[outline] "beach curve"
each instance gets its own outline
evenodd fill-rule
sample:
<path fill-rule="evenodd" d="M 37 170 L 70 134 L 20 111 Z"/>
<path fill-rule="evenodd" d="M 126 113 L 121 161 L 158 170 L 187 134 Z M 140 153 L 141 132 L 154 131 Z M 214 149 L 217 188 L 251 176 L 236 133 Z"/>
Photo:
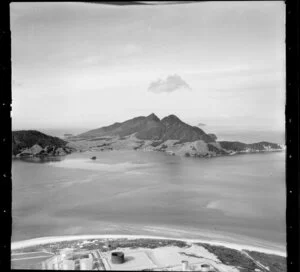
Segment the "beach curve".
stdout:
<path fill-rule="evenodd" d="M 96 239 L 146 239 L 169 240 L 174 240 L 183 241 L 189 243 L 206 243 L 211 245 L 227 247 L 228 248 L 239 250 L 239 251 L 244 250 L 254 251 L 263 253 L 276 255 L 286 257 L 286 252 L 284 251 L 261 247 L 256 246 L 252 246 L 235 243 L 226 242 L 214 240 L 196 239 L 172 238 L 159 236 L 143 235 L 72 235 L 70 236 L 52 236 L 42 237 L 31 239 L 13 242 L 11 244 L 11 250 L 15 250 L 32 246 L 40 245 L 44 244 L 75 240 Z"/>

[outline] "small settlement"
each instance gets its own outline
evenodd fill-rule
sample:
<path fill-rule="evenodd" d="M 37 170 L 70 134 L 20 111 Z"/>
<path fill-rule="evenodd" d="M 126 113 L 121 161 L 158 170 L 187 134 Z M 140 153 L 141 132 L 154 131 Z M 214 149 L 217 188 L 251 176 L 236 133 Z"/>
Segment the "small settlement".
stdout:
<path fill-rule="evenodd" d="M 162 264 L 159 256 L 155 256 L 155 252 L 150 252 L 153 250 L 145 250 L 147 249 L 104 252 L 99 251 L 101 250 L 81 251 L 75 251 L 70 248 L 66 248 L 61 251 L 59 255 L 56 255 L 47 260 L 42 263 L 42 269 L 51 270 L 128 270 L 143 271 L 141 270 L 154 271 L 201 271 L 214 272 L 221 271 L 214 266 L 211 262 L 190 260 L 188 256 L 183 257 L 172 263 L 167 265 Z M 172 261 L 175 256 L 170 256 Z"/>
<path fill-rule="evenodd" d="M 61 242 L 55 242 L 43 245 L 38 245 L 27 248 L 16 250 L 12 252 L 11 269 L 68 270 L 100 270 L 129 271 L 191 271 L 214 272 L 231 272 L 248 271 L 265 272 L 272 271 L 264 262 L 268 259 L 275 263 L 277 268 L 286 260 L 282 257 L 279 261 L 279 256 L 275 257 L 264 255 L 264 259 L 257 261 L 251 256 L 262 257 L 259 255 L 252 255 L 252 253 L 242 250 L 240 251 L 222 247 L 214 247 L 206 244 L 180 241 L 176 240 L 152 239 L 91 239 L 89 240 L 77 240 Z"/>

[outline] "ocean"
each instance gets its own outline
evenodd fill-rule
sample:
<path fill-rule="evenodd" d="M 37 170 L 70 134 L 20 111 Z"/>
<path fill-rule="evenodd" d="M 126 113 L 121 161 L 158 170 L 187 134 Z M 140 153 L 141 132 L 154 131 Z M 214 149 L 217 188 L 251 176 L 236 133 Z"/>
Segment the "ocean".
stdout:
<path fill-rule="evenodd" d="M 277 152 L 229 156 L 206 159 L 172 156 L 159 152 L 125 151 L 108 151 L 106 152 L 93 152 L 75 153 L 65 157 L 60 161 L 37 163 L 14 160 L 12 166 L 13 191 L 12 214 L 13 218 L 12 241 L 16 241 L 46 236 L 93 234 L 121 234 L 154 235 L 178 238 L 206 238 L 219 241 L 228 241 L 284 249 L 286 244 L 285 227 L 285 152 Z M 91 156 L 96 156 L 97 160 L 91 160 Z"/>

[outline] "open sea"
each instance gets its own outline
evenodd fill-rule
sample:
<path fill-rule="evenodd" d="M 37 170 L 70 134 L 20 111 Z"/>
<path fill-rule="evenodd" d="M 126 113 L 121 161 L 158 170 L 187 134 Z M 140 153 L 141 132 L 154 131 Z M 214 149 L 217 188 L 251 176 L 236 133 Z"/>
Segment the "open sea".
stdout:
<path fill-rule="evenodd" d="M 16 241 L 46 236 L 76 235 L 85 234 L 118 234 L 151 235 L 181 238 L 209 239 L 219 241 L 226 241 L 284 249 L 286 244 L 285 227 L 285 203 L 286 199 L 285 184 L 285 152 L 277 152 L 229 156 L 206 159 L 172 156 L 158 152 L 126 151 L 109 151 L 105 152 L 96 152 L 74 153 L 57 161 L 38 163 L 14 160 L 12 166 L 13 191 L 12 214 L 13 218 L 12 241 Z M 91 156 L 96 156 L 98 160 L 91 160 Z M 283 139 L 275 142 L 284 143 Z"/>

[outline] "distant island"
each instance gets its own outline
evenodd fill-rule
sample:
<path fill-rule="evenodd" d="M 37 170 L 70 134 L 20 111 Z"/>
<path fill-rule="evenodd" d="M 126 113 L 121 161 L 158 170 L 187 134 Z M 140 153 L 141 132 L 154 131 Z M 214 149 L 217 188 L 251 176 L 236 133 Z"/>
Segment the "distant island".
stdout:
<path fill-rule="evenodd" d="M 196 126 L 192 126 L 182 121 L 175 115 L 170 115 L 160 119 L 153 113 L 148 116 L 141 116 L 120 123 L 118 122 L 111 125 L 91 130 L 76 136 L 71 136 L 63 140 L 59 138 L 50 136 L 34 130 L 22 131 L 13 131 L 12 135 L 13 141 L 13 155 L 15 158 L 43 156 L 61 156 L 69 154 L 76 151 L 88 151 L 131 150 L 154 151 L 164 152 L 171 155 L 176 155 L 190 157 L 204 157 L 206 158 L 225 155 L 231 155 L 243 153 L 250 153 L 274 151 L 281 151 L 285 147 L 281 145 L 264 141 L 250 144 L 234 141 L 217 141 L 217 136 L 214 134 L 207 134 L 203 130 Z"/>
<path fill-rule="evenodd" d="M 206 124 L 202 123 L 198 123 L 198 126 L 206 126 Z"/>

